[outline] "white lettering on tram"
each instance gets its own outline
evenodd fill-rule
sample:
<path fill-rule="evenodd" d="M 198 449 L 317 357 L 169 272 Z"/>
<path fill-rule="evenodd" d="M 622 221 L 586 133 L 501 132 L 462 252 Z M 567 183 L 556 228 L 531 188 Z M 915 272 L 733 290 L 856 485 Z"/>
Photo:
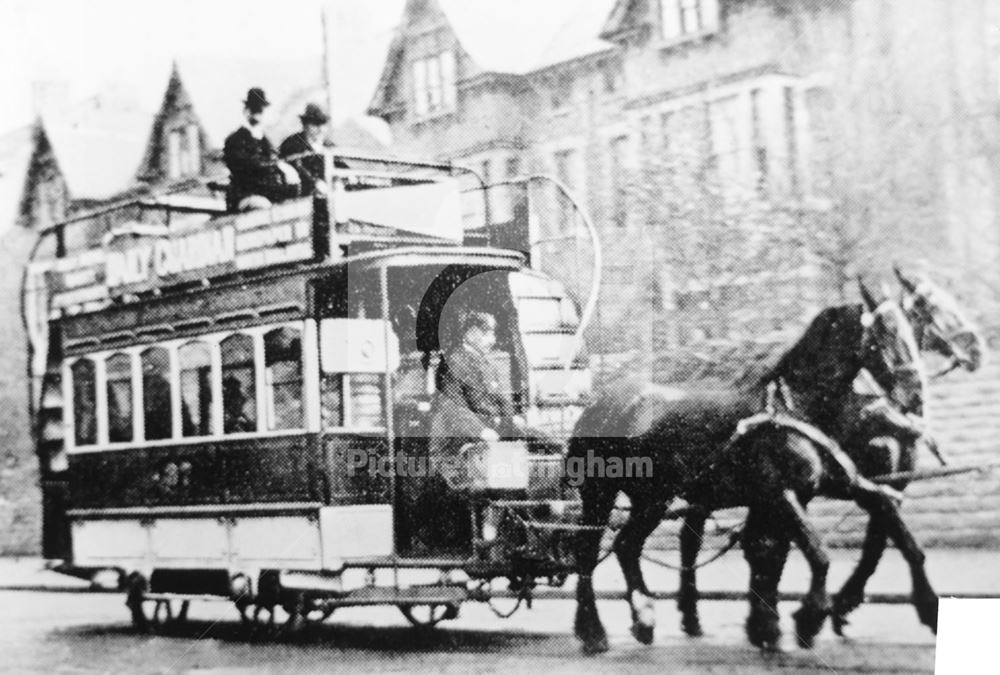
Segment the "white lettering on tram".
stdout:
<path fill-rule="evenodd" d="M 151 274 L 160 277 L 178 274 L 234 262 L 236 255 L 236 242 L 235 231 L 231 226 L 198 233 L 175 239 L 159 239 L 151 245 L 139 246 L 120 252 L 109 252 L 106 263 L 106 284 L 111 287 L 144 282 L 150 279 Z"/>

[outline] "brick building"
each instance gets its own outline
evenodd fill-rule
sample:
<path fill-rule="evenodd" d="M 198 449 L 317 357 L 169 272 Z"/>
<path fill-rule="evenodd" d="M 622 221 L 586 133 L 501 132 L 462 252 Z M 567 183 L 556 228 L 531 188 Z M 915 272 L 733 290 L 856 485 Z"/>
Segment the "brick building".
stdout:
<path fill-rule="evenodd" d="M 945 3 L 893 0 L 605 0 L 590 2 L 466 2 L 451 0 L 410 0 L 368 112 L 388 121 L 400 152 L 461 160 L 492 180 L 527 170 L 552 173 L 574 188 L 601 227 L 606 255 L 604 321 L 615 332 L 597 331 L 593 340 L 604 350 L 674 346 L 708 338 L 747 337 L 805 319 L 819 304 L 853 293 L 847 283 L 857 271 L 879 278 L 893 259 L 932 270 L 982 307 L 995 306 L 996 290 L 989 278 L 1000 251 L 1000 176 L 995 158 L 1000 135 L 1000 10 L 984 0 Z M 554 201 L 543 218 L 543 263 L 566 275 L 580 275 L 578 247 Z"/>
<path fill-rule="evenodd" d="M 877 282 L 895 260 L 952 287 L 994 335 L 1000 295 L 996 274 L 1000 260 L 1000 5 L 986 0 L 664 0 L 524 1 L 409 0 L 368 112 L 389 122 L 399 152 L 459 160 L 493 180 L 528 171 L 550 173 L 571 186 L 599 225 L 606 259 L 598 325 L 588 341 L 597 352 L 638 353 L 638 364 L 656 370 L 651 354 L 678 354 L 678 347 L 744 338 L 799 325 L 823 304 L 856 297 L 851 281 L 858 272 Z M 996 545 L 1000 503 L 995 478 L 971 476 L 915 485 L 907 516 L 928 543 Z M 955 374 L 932 387 L 932 428 L 954 462 L 989 461 L 1000 422 L 1000 373 L 995 364 L 974 375 Z M 541 263 L 582 291 L 589 279 L 589 256 L 556 199 L 537 203 Z M 828 530 L 842 519 L 845 504 L 826 504 L 811 509 Z M 834 542 L 858 541 L 860 519 L 828 535 Z"/>

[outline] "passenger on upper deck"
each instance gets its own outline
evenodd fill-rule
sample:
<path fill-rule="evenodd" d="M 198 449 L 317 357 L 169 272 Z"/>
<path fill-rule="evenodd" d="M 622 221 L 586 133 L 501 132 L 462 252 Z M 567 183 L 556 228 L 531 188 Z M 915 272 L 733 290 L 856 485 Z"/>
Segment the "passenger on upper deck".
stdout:
<path fill-rule="evenodd" d="M 326 194 L 325 160 L 322 154 L 324 148 L 333 147 L 333 143 L 324 137 L 324 127 L 329 121 L 329 117 L 317 104 L 309 103 L 300 117 L 302 130 L 291 135 L 282 142 L 279 151 L 282 158 L 288 160 L 298 172 L 301 180 L 301 196 L 308 196 L 316 194 Z M 347 168 L 347 165 L 340 160 L 335 160 L 335 168 Z"/>
<path fill-rule="evenodd" d="M 226 207 L 232 212 L 266 207 L 298 194 L 299 180 L 297 172 L 284 162 L 279 162 L 277 154 L 263 131 L 263 120 L 266 109 L 270 104 L 263 90 L 255 87 L 250 89 L 244 102 L 245 124 L 226 138 L 223 153 L 225 163 L 230 172 L 230 183 Z"/>

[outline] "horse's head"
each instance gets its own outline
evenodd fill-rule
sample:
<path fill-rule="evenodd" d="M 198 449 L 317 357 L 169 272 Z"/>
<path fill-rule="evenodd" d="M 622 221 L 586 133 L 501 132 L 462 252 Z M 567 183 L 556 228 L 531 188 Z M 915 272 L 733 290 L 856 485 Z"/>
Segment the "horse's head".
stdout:
<path fill-rule="evenodd" d="M 984 340 L 972 323 L 968 321 L 957 300 L 949 292 L 922 276 L 917 282 L 903 275 L 898 267 L 893 268 L 903 290 L 900 302 L 910 321 L 921 348 L 928 351 L 934 351 L 950 359 L 950 366 L 945 372 L 959 366 L 971 372 L 975 371 L 982 365 L 985 355 Z"/>
<path fill-rule="evenodd" d="M 896 302 L 888 298 L 878 302 L 859 278 L 859 284 L 864 302 L 864 308 L 861 320 L 863 328 L 861 344 L 861 366 L 867 369 L 893 402 L 904 412 L 922 414 L 925 376 L 915 336 L 907 317 Z"/>

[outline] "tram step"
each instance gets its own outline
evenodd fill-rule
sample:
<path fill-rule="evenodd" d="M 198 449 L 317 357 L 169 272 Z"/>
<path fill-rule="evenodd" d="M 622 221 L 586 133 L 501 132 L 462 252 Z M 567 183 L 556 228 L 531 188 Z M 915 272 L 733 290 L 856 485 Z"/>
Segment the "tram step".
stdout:
<path fill-rule="evenodd" d="M 464 586 L 416 586 L 408 588 L 376 587 L 365 587 L 351 591 L 336 600 L 336 604 L 343 605 L 457 605 L 468 599 L 468 591 Z"/>
<path fill-rule="evenodd" d="M 194 594 L 172 593 L 146 593 L 142 596 L 144 600 L 161 601 L 196 601 L 201 602 L 205 601 L 226 602 L 232 602 L 232 597 L 210 594 Z"/>

